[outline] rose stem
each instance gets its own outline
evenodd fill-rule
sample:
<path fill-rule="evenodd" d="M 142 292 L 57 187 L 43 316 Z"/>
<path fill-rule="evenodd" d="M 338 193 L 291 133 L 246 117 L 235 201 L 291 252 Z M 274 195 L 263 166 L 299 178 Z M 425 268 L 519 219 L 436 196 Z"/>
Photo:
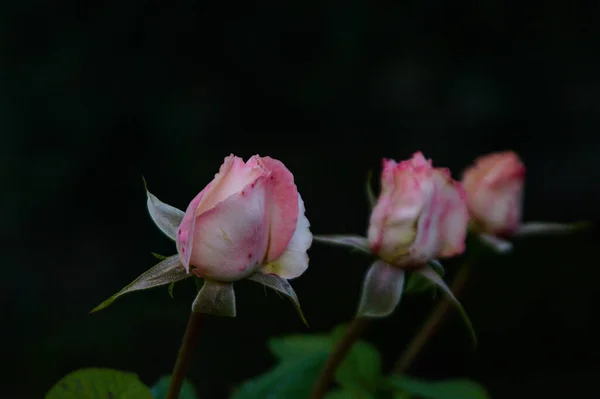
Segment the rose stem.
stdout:
<path fill-rule="evenodd" d="M 325 365 L 314 387 L 311 397 L 313 399 L 322 399 L 327 392 L 332 381 L 334 379 L 335 373 L 338 367 L 346 357 L 349 351 L 353 345 L 358 339 L 367 326 L 369 319 L 361 317 L 356 317 L 347 329 L 339 342 L 335 346 L 333 351 L 329 356 Z"/>
<path fill-rule="evenodd" d="M 192 312 L 190 316 L 178 354 L 177 358 L 171 378 L 168 393 L 166 399 L 178 399 L 182 385 L 191 362 L 191 359 L 197 345 L 200 331 L 204 321 L 204 313 Z"/>
<path fill-rule="evenodd" d="M 415 335 L 395 364 L 393 371 L 394 374 L 401 374 L 407 371 L 416 358 L 419 353 L 428 341 L 435 333 L 442 323 L 450 308 L 453 305 L 451 300 L 446 295 L 430 314 L 426 321 Z M 468 280 L 470 273 L 470 263 L 464 263 L 457 272 L 451 284 L 451 290 L 457 298 L 464 288 Z"/>

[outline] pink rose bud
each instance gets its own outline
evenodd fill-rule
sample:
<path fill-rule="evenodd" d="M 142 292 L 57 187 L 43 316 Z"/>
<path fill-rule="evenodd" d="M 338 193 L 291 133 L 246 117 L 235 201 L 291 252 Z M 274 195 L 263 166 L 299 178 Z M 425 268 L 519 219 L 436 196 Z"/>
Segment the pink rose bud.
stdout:
<path fill-rule="evenodd" d="M 262 158 L 257 155 L 245 163 L 238 157 L 230 155 L 225 161 L 216 177 L 191 201 L 186 212 L 161 201 L 146 188 L 148 211 L 156 226 L 168 237 L 176 242 L 178 254 L 167 257 L 158 256 L 162 261 L 148 270 L 124 288 L 94 308 L 92 312 L 105 308 L 121 296 L 130 292 L 171 284 L 190 277 L 189 271 L 205 280 L 192 305 L 192 311 L 222 316 L 234 317 L 236 313 L 235 295 L 232 282 L 245 278 L 276 290 L 291 300 L 302 319 L 306 323 L 296 294 L 287 280 L 300 276 L 307 269 L 309 260 L 307 253 L 313 239 L 302 199 L 298 192 L 291 172 L 279 161 L 268 157 Z"/>
<path fill-rule="evenodd" d="M 412 159 L 398 163 L 392 160 L 384 160 L 381 181 L 381 193 L 371 215 L 368 233 L 368 239 L 371 250 L 387 263 L 404 268 L 415 268 L 420 267 L 435 259 L 457 255 L 463 252 L 465 248 L 466 229 L 469 219 L 464 193 L 461 185 L 452 179 L 449 170 L 442 168 L 433 168 L 430 160 L 426 160 L 421 152 L 413 154 Z"/>
<path fill-rule="evenodd" d="M 473 220 L 473 226 L 476 231 L 496 236 L 510 236 L 518 230 L 521 222 L 521 214 L 523 190 L 525 173 L 525 168 L 517 154 L 511 151 L 490 154 L 477 158 L 472 166 L 464 172 L 462 182 L 467 194 L 467 200 L 469 211 Z"/>
<path fill-rule="evenodd" d="M 257 272 L 264 274 L 273 274 L 286 279 L 297 277 L 305 271 L 308 265 L 308 257 L 306 252 L 312 241 L 312 236 L 308 228 L 309 224 L 304 214 L 304 207 L 291 173 L 280 161 L 267 157 L 254 156 L 245 163 L 241 158 L 229 155 L 217 175 L 190 203 L 177 232 L 176 240 L 177 248 L 183 267 L 200 277 L 215 281 L 228 282 L 245 278 Z"/>

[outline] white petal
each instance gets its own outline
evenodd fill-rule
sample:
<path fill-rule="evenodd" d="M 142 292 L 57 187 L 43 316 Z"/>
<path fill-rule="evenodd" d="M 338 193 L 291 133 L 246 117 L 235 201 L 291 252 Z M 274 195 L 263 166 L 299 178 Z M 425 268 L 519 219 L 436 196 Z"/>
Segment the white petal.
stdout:
<path fill-rule="evenodd" d="M 146 189 L 147 199 L 147 207 L 151 217 L 154 222 L 164 234 L 173 240 L 176 240 L 177 230 L 184 216 L 184 212 L 176 208 L 161 201 L 147 190 L 145 179 L 144 184 Z"/>
<path fill-rule="evenodd" d="M 298 194 L 299 211 L 296 229 L 287 247 L 280 258 L 261 267 L 258 271 L 264 274 L 274 274 L 285 279 L 290 279 L 298 277 L 305 272 L 308 267 L 309 259 L 307 252 L 312 243 L 313 236 L 309 229 L 310 224 L 305 214 L 305 207 L 300 195 Z"/>
<path fill-rule="evenodd" d="M 363 284 L 357 317 L 375 317 L 379 318 L 388 316 L 392 313 L 400 301 L 404 285 L 405 277 L 405 272 L 401 269 L 390 265 L 380 260 L 378 260 L 371 266 L 366 275 Z"/>

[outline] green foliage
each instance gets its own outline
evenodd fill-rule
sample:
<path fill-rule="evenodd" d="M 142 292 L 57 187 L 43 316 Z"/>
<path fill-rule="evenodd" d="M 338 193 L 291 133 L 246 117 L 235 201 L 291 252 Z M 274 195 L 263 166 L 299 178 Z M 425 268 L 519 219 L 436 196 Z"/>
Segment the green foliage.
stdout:
<path fill-rule="evenodd" d="M 266 373 L 246 382 L 233 394 L 232 399 L 276 399 L 280 398 L 291 399 L 304 399 L 309 396 L 313 385 L 327 357 L 327 352 L 315 352 L 295 359 L 284 361 Z"/>
<path fill-rule="evenodd" d="M 329 353 L 338 339 L 342 336 L 346 326 L 335 328 L 332 334 L 294 335 L 270 340 L 269 345 L 270 350 L 278 359 L 280 363 L 268 372 L 244 383 L 234 395 L 232 399 L 242 399 L 267 398 L 304 399 L 308 397 Z M 336 372 L 336 381 L 343 390 L 331 394 L 333 398 L 369 398 L 376 389 L 381 379 L 381 363 L 379 354 L 373 346 L 363 341 L 358 341 L 353 347 Z"/>
<path fill-rule="evenodd" d="M 165 399 L 167 395 L 171 376 L 163 376 L 153 386 L 151 391 L 154 399 Z M 193 386 L 189 381 L 185 380 L 183 384 L 180 392 L 179 399 L 199 399 Z"/>
<path fill-rule="evenodd" d="M 88 368 L 75 371 L 62 378 L 46 395 L 45 399 L 149 399 L 153 399 L 150 389 L 139 380 L 136 374 L 117 370 L 96 368 Z"/>
<path fill-rule="evenodd" d="M 390 387 L 400 390 L 403 394 L 407 394 L 411 397 L 426 399 L 489 399 L 490 397 L 484 388 L 474 381 L 462 379 L 438 381 L 427 381 L 405 376 L 392 376 L 388 378 L 388 383 Z"/>
<path fill-rule="evenodd" d="M 358 341 L 354 345 L 338 369 L 335 376 L 336 388 L 327 394 L 326 399 L 371 399 L 380 398 L 407 399 L 411 398 L 432 399 L 490 399 L 485 389 L 473 381 L 465 380 L 426 381 L 404 376 L 392 376 L 386 377 L 381 374 L 381 358 L 374 346 L 364 341 Z M 245 382 L 233 395 L 231 399 L 304 399 L 308 398 L 327 358 L 334 345 L 344 334 L 346 326 L 339 326 L 330 334 L 298 334 L 269 340 L 269 349 L 280 362 L 266 373 Z"/>
<path fill-rule="evenodd" d="M 377 390 L 381 377 L 381 360 L 380 355 L 376 348 L 365 341 L 357 341 L 346 358 L 336 372 L 336 382 L 342 387 L 348 391 L 353 393 L 357 398 L 365 398 L 369 396 Z M 346 329 L 345 325 L 335 328 L 332 334 L 333 342 L 337 342 L 342 336 Z"/>

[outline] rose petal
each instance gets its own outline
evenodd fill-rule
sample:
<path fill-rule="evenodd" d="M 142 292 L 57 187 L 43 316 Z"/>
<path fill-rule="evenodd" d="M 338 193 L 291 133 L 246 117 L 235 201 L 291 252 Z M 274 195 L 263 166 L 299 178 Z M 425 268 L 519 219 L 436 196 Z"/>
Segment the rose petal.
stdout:
<path fill-rule="evenodd" d="M 266 190 L 264 177 L 260 177 L 256 182 L 247 187 L 239 193 L 231 196 L 197 217 L 192 225 L 193 231 L 193 243 L 190 263 L 193 267 L 192 272 L 199 276 L 219 281 L 234 281 L 252 274 L 265 257 L 268 239 L 268 220 L 266 210 L 265 196 Z"/>
<path fill-rule="evenodd" d="M 269 201 L 268 205 L 269 213 L 269 245 L 266 260 L 268 262 L 278 259 L 282 254 L 288 245 L 295 231 L 299 216 L 298 193 L 292 173 L 288 170 L 282 162 L 268 157 L 259 159 L 270 173 L 268 184 L 268 188 Z"/>
<path fill-rule="evenodd" d="M 442 216 L 442 222 L 441 231 L 443 239 L 443 245 L 438 256 L 441 257 L 449 257 L 458 255 L 464 252 L 467 228 L 470 218 L 467 206 L 465 193 L 459 183 L 449 180 L 443 189 L 443 193 L 446 203 L 445 212 Z"/>
<path fill-rule="evenodd" d="M 363 284 L 360 301 L 357 313 L 357 317 L 372 317 L 379 318 L 388 316 L 392 313 L 400 301 L 404 285 L 405 275 L 404 270 L 390 265 L 378 259 L 369 269 L 365 277 Z"/>
<path fill-rule="evenodd" d="M 173 240 L 176 240 L 177 234 L 177 230 L 184 216 L 184 212 L 172 206 L 162 202 L 155 196 L 148 191 L 146 182 L 144 178 L 144 185 L 147 196 L 147 207 L 150 215 L 155 224 L 156 224 L 163 233 Z"/>
<path fill-rule="evenodd" d="M 228 198 L 232 195 L 240 192 L 247 186 L 255 182 L 260 177 L 268 173 L 260 166 L 250 162 L 247 165 L 242 159 L 231 154 L 225 160 L 219 171 L 211 183 L 211 189 L 208 189 L 202 200 L 198 205 L 196 211 L 197 216 L 209 210 L 215 206 L 220 202 Z"/>
<path fill-rule="evenodd" d="M 196 217 L 196 210 L 205 193 L 210 190 L 212 184 L 209 184 L 191 201 L 187 208 L 184 216 L 177 232 L 176 246 L 184 267 L 189 273 L 189 264 L 193 246 Z"/>
<path fill-rule="evenodd" d="M 307 252 L 312 243 L 312 235 L 309 228 L 310 224 L 305 214 L 305 207 L 300 195 L 298 195 L 299 216 L 296 229 L 287 247 L 280 258 L 261 267 L 259 271 L 264 274 L 274 274 L 285 279 L 290 279 L 298 277 L 305 272 L 308 267 L 309 259 Z"/>
<path fill-rule="evenodd" d="M 236 317 L 236 309 L 235 294 L 232 283 L 222 283 L 205 279 L 202 287 L 199 291 L 192 305 L 192 311 L 194 312 L 227 317 Z"/>

